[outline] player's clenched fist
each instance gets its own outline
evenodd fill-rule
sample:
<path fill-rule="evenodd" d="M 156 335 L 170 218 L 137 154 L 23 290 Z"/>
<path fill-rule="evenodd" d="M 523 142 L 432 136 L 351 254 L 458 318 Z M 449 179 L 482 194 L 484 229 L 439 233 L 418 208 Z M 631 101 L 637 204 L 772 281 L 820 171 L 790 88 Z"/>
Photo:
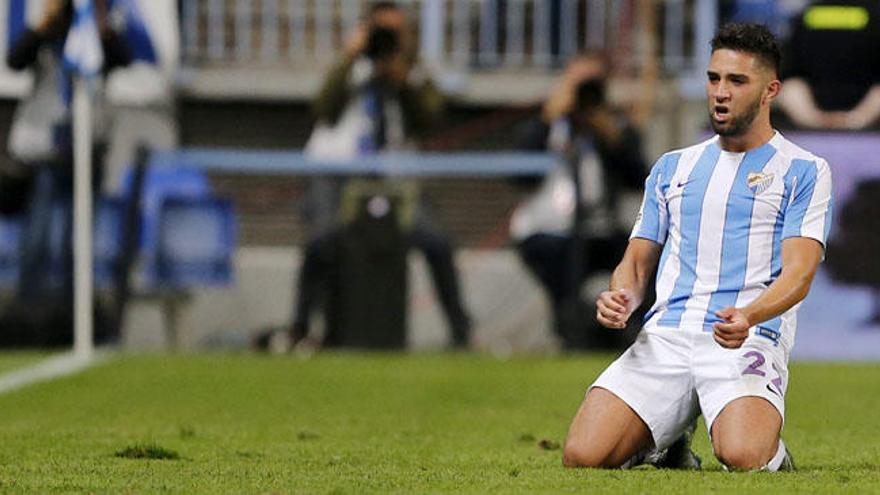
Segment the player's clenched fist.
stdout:
<path fill-rule="evenodd" d="M 713 335 L 716 342 L 723 347 L 728 348 L 740 348 L 749 335 L 749 329 L 751 326 L 747 318 L 740 309 L 732 307 L 728 307 L 716 312 L 716 316 L 722 319 L 722 322 L 718 322 L 713 325 L 714 335 Z"/>
<path fill-rule="evenodd" d="M 629 318 L 632 313 L 638 305 L 638 302 L 630 290 L 623 289 L 611 290 L 602 292 L 597 299 L 597 320 L 604 326 L 610 328 L 623 329 L 626 325 Z"/>

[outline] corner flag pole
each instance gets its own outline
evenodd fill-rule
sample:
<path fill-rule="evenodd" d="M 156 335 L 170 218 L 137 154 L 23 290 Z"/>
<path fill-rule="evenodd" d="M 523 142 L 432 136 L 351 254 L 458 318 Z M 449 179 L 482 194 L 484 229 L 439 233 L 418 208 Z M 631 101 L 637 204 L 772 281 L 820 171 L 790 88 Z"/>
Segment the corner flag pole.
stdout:
<path fill-rule="evenodd" d="M 93 257 L 92 236 L 93 224 L 92 201 L 92 97 L 95 84 L 103 65 L 103 55 L 96 20 L 93 0 L 74 0 L 74 17 L 64 47 L 64 65 L 74 76 L 73 114 L 74 164 L 74 354 L 83 358 L 90 357 L 94 348 L 93 335 Z"/>
<path fill-rule="evenodd" d="M 83 357 L 89 357 L 93 349 L 93 258 L 92 233 L 93 226 L 92 197 L 92 118 L 91 98 L 87 86 L 88 82 L 77 76 L 75 83 L 73 108 L 74 120 L 74 309 L 74 354 Z"/>

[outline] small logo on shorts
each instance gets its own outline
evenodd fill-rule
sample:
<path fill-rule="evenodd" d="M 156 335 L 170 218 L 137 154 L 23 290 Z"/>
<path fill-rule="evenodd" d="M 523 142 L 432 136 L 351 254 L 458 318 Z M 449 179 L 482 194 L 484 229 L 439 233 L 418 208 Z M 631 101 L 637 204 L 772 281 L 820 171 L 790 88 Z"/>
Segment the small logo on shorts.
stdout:
<path fill-rule="evenodd" d="M 772 185 L 774 178 L 774 173 L 749 173 L 747 177 L 747 187 L 756 195 L 760 194 L 767 190 Z"/>
<path fill-rule="evenodd" d="M 767 390 L 776 395 L 781 397 L 781 394 L 776 390 L 768 384 L 767 383 L 766 388 Z"/>

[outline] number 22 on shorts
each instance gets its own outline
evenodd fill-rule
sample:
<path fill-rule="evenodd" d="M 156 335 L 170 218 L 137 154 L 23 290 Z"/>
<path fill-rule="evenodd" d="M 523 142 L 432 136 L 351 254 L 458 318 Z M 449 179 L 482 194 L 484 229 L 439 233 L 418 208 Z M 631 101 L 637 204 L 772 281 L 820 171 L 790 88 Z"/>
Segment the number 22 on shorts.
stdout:
<path fill-rule="evenodd" d="M 766 363 L 766 358 L 760 351 L 751 350 L 742 355 L 743 357 L 751 361 L 749 365 L 742 371 L 742 375 L 755 375 L 761 377 L 767 377 L 766 372 L 762 369 Z M 782 387 L 782 379 L 781 374 L 774 363 L 772 366 L 775 376 L 767 386 L 768 390 L 780 396 L 783 394 Z"/>

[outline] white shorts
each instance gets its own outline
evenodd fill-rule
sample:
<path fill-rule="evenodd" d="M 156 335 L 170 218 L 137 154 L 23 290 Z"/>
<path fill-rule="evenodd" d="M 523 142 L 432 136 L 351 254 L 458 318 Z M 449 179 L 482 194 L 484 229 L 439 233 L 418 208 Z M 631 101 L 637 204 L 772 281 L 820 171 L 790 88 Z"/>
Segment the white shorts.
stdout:
<path fill-rule="evenodd" d="M 702 410 L 709 433 L 716 417 L 729 402 L 744 396 L 759 396 L 770 402 L 784 419 L 784 397 L 788 382 L 787 353 L 783 346 L 763 336 L 751 335 L 739 349 L 725 349 L 715 342 L 711 332 L 695 331 L 670 328 L 646 327 L 639 335 L 635 343 L 602 373 L 592 386 L 607 389 L 627 403 L 649 427 L 656 446 L 661 449 L 673 443 Z"/>

